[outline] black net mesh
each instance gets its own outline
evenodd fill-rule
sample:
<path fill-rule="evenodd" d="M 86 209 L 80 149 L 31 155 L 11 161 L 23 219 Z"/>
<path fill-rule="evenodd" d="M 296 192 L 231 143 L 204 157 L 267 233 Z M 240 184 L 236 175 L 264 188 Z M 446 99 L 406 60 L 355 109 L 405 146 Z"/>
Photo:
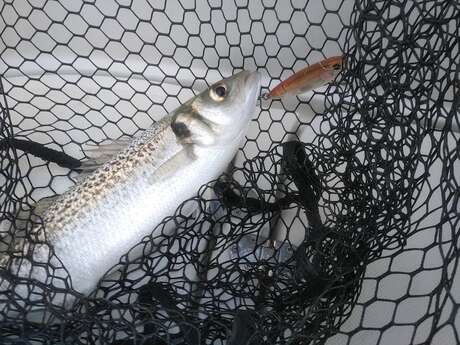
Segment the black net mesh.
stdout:
<path fill-rule="evenodd" d="M 22 293 L 4 287 L 0 289 L 0 332 L 2 343 L 27 344 L 372 344 L 458 344 L 460 327 L 458 255 L 460 170 L 459 63 L 460 9 L 456 1 L 362 1 L 340 0 L 242 1 L 44 1 L 10 0 L 0 4 L 1 138 L 0 216 L 2 256 L 19 255 L 11 243 L 12 237 L 32 237 L 30 230 L 42 220 L 28 212 L 41 197 L 62 193 L 75 183 L 76 173 L 18 149 L 12 139 L 28 139 L 83 160 L 82 145 L 135 135 L 214 82 L 243 68 L 264 73 L 263 92 L 307 64 L 344 53 L 347 66 L 332 85 L 301 96 L 261 102 L 232 171 L 200 189 L 197 197 L 187 201 L 157 227 L 157 231 L 121 257 L 114 273 L 106 276 L 90 297 L 73 292 L 56 258 L 34 265 L 46 269 L 50 277 L 46 284 L 13 275 L 6 267 L 0 268 L 1 277 L 26 287 Z M 52 298 L 57 292 L 74 301 L 69 309 L 53 304 Z"/>

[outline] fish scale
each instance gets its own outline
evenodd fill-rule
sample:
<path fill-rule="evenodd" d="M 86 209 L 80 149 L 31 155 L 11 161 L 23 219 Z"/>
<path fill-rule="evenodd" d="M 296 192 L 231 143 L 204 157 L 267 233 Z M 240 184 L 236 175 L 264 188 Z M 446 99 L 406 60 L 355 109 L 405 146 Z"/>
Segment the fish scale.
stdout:
<path fill-rule="evenodd" d="M 138 139 L 136 139 L 123 151 L 97 171 L 84 180 L 82 184 L 76 186 L 68 193 L 59 198 L 45 213 L 43 218 L 47 228 L 48 238 L 53 241 L 58 239 L 68 228 L 72 228 L 74 222 L 81 222 L 86 213 L 90 213 L 99 207 L 107 208 L 112 197 L 119 197 L 125 193 L 129 193 L 126 188 L 133 188 L 132 181 L 139 178 L 148 178 L 154 173 L 156 168 L 168 158 L 179 152 L 182 148 L 172 130 L 168 129 L 171 123 L 171 117 L 168 116 L 155 124 Z"/>

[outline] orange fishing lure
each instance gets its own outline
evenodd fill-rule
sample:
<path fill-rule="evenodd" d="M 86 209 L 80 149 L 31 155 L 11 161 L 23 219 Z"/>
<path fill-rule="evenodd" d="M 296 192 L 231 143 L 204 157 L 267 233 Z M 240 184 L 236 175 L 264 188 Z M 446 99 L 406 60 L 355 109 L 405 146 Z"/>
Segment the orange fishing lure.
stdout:
<path fill-rule="evenodd" d="M 344 57 L 342 56 L 334 56 L 307 67 L 299 71 L 280 83 L 269 92 L 264 95 L 264 99 L 275 98 L 279 98 L 287 94 L 298 95 L 322 86 L 334 80 L 339 73 L 343 69 Z"/>

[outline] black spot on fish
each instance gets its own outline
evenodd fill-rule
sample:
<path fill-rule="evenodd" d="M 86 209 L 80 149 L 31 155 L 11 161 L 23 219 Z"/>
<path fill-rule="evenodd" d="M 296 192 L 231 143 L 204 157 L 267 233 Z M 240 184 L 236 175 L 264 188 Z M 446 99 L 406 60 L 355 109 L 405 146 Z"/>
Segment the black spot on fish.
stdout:
<path fill-rule="evenodd" d="M 173 122 L 171 125 L 173 131 L 175 135 L 179 138 L 185 138 L 190 137 L 191 133 L 189 129 L 184 123 L 180 122 Z"/>

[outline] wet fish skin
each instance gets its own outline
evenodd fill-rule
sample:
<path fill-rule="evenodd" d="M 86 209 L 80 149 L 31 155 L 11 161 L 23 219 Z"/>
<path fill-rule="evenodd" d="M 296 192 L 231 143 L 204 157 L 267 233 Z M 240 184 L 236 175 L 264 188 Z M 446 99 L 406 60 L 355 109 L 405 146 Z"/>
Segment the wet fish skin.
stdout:
<path fill-rule="evenodd" d="M 152 126 L 109 161 L 81 181 L 70 190 L 59 197 L 43 215 L 43 226 L 34 230 L 39 242 L 45 241 L 51 245 L 57 257 L 69 273 L 73 289 L 84 294 L 89 294 L 96 286 L 99 280 L 119 259 L 126 252 L 148 234 L 167 216 L 173 214 L 178 205 L 195 194 L 201 185 L 217 177 L 232 159 L 243 139 L 254 110 L 260 87 L 259 74 L 243 71 L 214 85 L 208 90 L 195 97 Z M 25 255 L 24 249 L 34 248 L 28 258 L 19 259 L 3 256 L 0 260 L 0 265 L 19 277 L 28 277 L 46 284 L 52 284 L 46 270 L 31 264 L 30 257 L 35 262 L 49 262 L 50 246 L 18 240 L 15 247 Z M 9 282 L 0 280 L 0 292 L 13 287 Z M 225 97 L 217 96 L 217 87 L 224 87 L 226 91 Z M 16 287 L 16 293 L 22 295 L 26 294 L 25 288 Z"/>

